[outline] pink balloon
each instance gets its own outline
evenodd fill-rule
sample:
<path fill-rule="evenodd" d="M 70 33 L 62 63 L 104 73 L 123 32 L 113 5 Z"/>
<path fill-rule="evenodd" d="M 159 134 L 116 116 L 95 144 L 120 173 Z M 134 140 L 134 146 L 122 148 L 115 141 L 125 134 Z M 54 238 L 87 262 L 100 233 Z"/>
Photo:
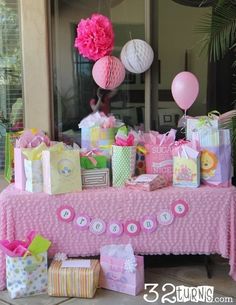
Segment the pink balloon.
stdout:
<path fill-rule="evenodd" d="M 190 108 L 191 106 L 195 101 L 198 95 L 199 91 L 199 84 L 198 80 L 194 74 L 185 71 L 180 73 L 176 75 L 172 83 L 171 89 L 173 97 L 176 103 L 181 109 L 186 110 Z"/>

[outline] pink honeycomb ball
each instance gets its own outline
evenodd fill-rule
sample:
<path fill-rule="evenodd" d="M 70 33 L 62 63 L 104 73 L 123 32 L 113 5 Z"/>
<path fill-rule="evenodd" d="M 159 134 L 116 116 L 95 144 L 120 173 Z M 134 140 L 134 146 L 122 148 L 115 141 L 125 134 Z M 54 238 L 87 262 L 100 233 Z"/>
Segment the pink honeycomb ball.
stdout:
<path fill-rule="evenodd" d="M 119 86 L 124 81 L 125 75 L 125 68 L 121 61 L 116 57 L 114 56 L 104 56 L 95 63 L 92 70 L 92 74 L 95 82 L 96 82 L 98 86 L 104 89 L 112 90 Z"/>

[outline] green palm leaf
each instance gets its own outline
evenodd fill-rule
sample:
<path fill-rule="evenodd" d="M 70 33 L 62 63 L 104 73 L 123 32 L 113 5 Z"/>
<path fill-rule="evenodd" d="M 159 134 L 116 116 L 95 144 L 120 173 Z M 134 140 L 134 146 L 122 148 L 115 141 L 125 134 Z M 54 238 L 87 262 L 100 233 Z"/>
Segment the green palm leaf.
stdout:
<path fill-rule="evenodd" d="M 201 20 L 199 25 L 196 30 L 200 33 L 205 34 L 204 38 L 202 40 L 203 45 L 203 49 L 207 48 L 209 53 L 210 59 L 215 61 L 221 58 L 231 49 L 235 47 L 236 39 L 236 5 L 231 2 L 227 1 L 226 4 L 225 0 L 223 5 L 219 5 L 213 8 L 213 14 L 208 14 Z"/>

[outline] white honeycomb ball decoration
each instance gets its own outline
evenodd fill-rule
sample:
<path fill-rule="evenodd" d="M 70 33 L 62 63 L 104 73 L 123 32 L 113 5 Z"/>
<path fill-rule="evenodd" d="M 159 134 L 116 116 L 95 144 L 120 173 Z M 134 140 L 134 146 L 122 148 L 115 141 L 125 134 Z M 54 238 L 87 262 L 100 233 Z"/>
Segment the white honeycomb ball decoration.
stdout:
<path fill-rule="evenodd" d="M 120 57 L 123 64 L 128 71 L 136 74 L 145 72 L 149 69 L 153 61 L 154 57 L 154 53 L 150 45 L 146 42 L 142 40 L 138 39 L 134 39 L 129 41 L 124 45 L 124 46 L 121 51 Z"/>

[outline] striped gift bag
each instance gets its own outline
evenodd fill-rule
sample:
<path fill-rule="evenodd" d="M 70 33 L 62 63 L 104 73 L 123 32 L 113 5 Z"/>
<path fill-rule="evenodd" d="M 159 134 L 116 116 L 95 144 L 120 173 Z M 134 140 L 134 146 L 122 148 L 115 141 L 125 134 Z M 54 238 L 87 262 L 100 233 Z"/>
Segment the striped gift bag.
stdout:
<path fill-rule="evenodd" d="M 72 267 L 62 267 L 62 261 L 53 261 L 49 268 L 48 275 L 48 293 L 50 296 L 67 297 L 93 298 L 94 295 L 98 286 L 100 269 L 100 265 L 98 260 L 90 260 L 91 264 L 90 268 Z"/>

